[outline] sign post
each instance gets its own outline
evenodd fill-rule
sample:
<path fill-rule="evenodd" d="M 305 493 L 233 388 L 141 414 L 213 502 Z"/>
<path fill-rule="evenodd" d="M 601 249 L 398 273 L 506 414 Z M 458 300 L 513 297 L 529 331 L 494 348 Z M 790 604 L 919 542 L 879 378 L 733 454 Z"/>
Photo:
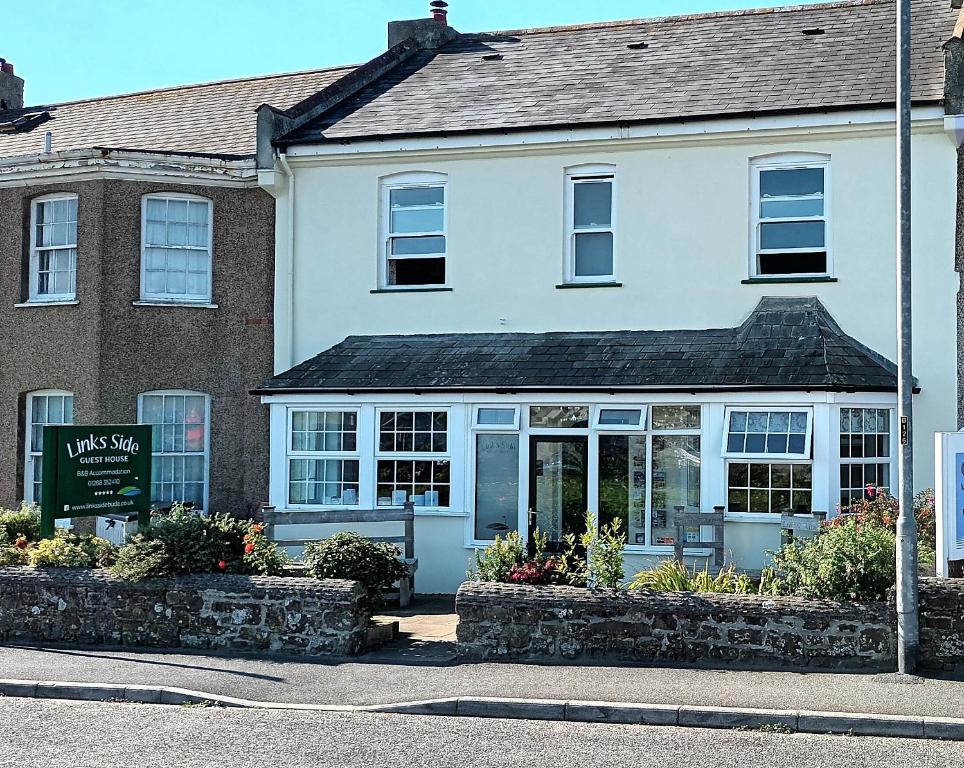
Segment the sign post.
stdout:
<path fill-rule="evenodd" d="M 951 576 L 949 563 L 953 561 L 964 560 L 964 432 L 937 433 L 935 437 L 936 476 L 935 481 L 936 544 L 937 570 L 938 575 L 945 578 Z"/>
<path fill-rule="evenodd" d="M 103 425 L 93 426 L 53 425 L 44 427 L 43 437 L 41 510 L 41 537 L 53 538 L 56 519 L 126 513 L 138 514 L 138 530 L 149 528 L 151 503 L 152 426 L 148 425 Z"/>

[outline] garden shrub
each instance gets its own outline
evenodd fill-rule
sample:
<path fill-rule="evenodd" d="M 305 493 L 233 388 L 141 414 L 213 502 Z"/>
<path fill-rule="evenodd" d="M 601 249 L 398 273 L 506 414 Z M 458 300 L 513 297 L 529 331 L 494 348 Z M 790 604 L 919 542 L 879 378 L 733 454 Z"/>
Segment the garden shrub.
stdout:
<path fill-rule="evenodd" d="M 152 517 L 152 526 L 145 532 L 136 534 L 121 551 L 112 572 L 119 577 L 133 581 L 153 576 L 205 573 L 225 573 L 267 575 L 280 575 L 288 561 L 287 556 L 276 548 L 263 534 L 263 525 L 219 514 L 203 515 L 176 504 L 169 512 Z"/>
<path fill-rule="evenodd" d="M 896 537 L 890 529 L 871 522 L 863 522 L 855 516 L 844 516 L 823 527 L 816 537 L 789 543 L 773 555 L 775 575 L 768 591 L 816 599 L 851 600 L 884 600 L 888 591 L 896 582 Z"/>
<path fill-rule="evenodd" d="M 663 592 L 683 592 L 733 594 L 754 594 L 757 590 L 753 582 L 746 574 L 738 573 L 733 566 L 721 569 L 716 576 L 711 575 L 707 565 L 701 571 L 694 567 L 691 571 L 684 565 L 674 560 L 662 561 L 655 569 L 641 571 L 636 574 L 630 584 L 630 589 Z"/>
<path fill-rule="evenodd" d="M 22 537 L 29 542 L 39 540 L 40 522 L 40 510 L 36 505 L 22 504 L 18 510 L 12 510 L 0 508 L 0 532 L 5 533 L 6 540 L 11 543 Z"/>
<path fill-rule="evenodd" d="M 526 545 L 519 533 L 515 531 L 510 531 L 503 540 L 498 534 L 493 542 L 482 550 L 475 550 L 475 569 L 470 571 L 467 575 L 469 579 L 488 582 L 509 582 L 512 571 L 523 564 L 526 558 Z"/>
<path fill-rule="evenodd" d="M 309 574 L 317 578 L 345 579 L 359 581 L 366 590 L 370 606 L 375 607 L 381 604 L 383 591 L 408 574 L 408 566 L 398 559 L 400 553 L 397 547 L 387 542 L 374 542 L 356 533 L 344 531 L 318 542 L 309 542 L 305 545 L 304 558 Z"/>
<path fill-rule="evenodd" d="M 835 526 L 848 516 L 853 516 L 861 523 L 886 528 L 895 534 L 899 509 L 899 501 L 883 489 L 868 484 L 864 498 L 852 500 L 849 505 L 840 509 L 841 515 L 828 523 Z M 934 493 L 933 489 L 925 489 L 915 495 L 913 502 L 919 549 L 922 561 L 933 560 L 936 547 L 936 517 Z"/>
<path fill-rule="evenodd" d="M 36 543 L 20 547 L 26 556 L 26 560 L 31 566 L 46 567 L 107 567 L 115 561 L 117 551 L 113 544 L 101 538 L 87 535 L 78 536 L 68 532 L 58 530 L 54 538 L 42 540 Z"/>

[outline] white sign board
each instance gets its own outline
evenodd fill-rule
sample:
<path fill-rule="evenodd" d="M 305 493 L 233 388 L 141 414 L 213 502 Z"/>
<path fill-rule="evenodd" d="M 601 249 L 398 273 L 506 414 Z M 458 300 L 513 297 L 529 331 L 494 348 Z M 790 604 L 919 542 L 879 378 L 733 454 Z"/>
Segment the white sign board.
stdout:
<path fill-rule="evenodd" d="M 964 431 L 955 433 L 939 433 L 935 434 L 936 465 L 935 492 L 937 568 L 938 575 L 948 577 L 948 562 L 954 560 L 964 560 Z"/>

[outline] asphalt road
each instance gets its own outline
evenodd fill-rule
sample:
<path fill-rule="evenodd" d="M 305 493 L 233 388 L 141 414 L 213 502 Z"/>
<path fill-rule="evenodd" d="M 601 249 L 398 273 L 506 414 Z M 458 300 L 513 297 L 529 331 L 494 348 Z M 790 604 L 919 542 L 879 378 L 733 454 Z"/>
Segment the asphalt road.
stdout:
<path fill-rule="evenodd" d="M 810 672 L 777 672 L 711 669 L 584 666 L 493 663 L 446 665 L 414 665 L 358 659 L 323 662 L 211 656 L 144 651 L 18 648 L 0 646 L 0 677 L 36 680 L 165 685 L 254 700 L 322 704 L 377 704 L 446 697 L 472 696 L 619 701 L 660 704 L 834 711 L 960 717 L 964 709 L 964 681 L 929 679 L 914 685 L 897 684 L 888 676 Z"/>
<path fill-rule="evenodd" d="M 568 765 L 645 768 L 691 768 L 695 765 L 737 765 L 743 768 L 779 768 L 783 766 L 818 768 L 857 768 L 896 765 L 943 768 L 960 766 L 964 752 L 961 743 L 653 727 L 385 715 L 367 715 L 69 702 L 0 698 L 0 766 L 22 768 L 94 768 L 259 767 L 306 766 L 350 768 L 392 766 L 446 768 L 546 765 Z"/>

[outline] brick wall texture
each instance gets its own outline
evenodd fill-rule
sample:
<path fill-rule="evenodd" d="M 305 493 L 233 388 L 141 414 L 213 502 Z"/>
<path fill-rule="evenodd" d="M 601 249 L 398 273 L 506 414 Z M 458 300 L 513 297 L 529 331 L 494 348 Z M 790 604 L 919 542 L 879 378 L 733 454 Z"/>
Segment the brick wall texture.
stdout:
<path fill-rule="evenodd" d="M 64 569 L 0 568 L 0 642 L 32 642 L 245 651 L 319 656 L 355 654 L 363 650 L 369 618 L 363 588 L 353 581 L 211 575 L 150 579 L 136 584 L 120 580 L 98 570 Z"/>

